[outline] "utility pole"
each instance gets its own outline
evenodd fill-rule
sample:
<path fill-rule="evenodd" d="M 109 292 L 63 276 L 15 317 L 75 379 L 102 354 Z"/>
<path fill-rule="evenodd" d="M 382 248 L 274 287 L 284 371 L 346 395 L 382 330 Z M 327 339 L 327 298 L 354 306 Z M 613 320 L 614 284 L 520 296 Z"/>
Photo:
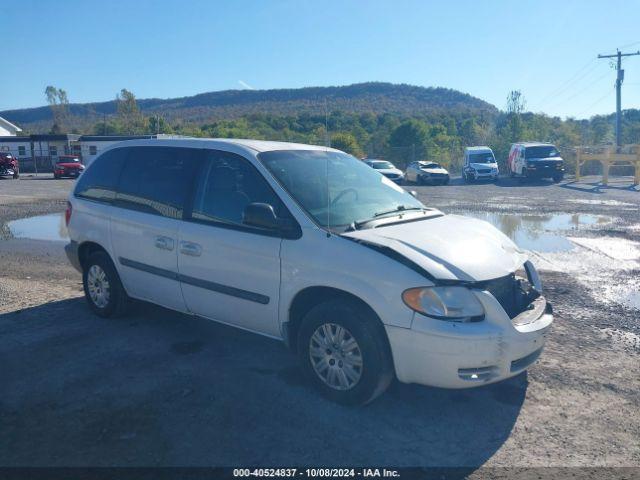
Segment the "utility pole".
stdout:
<path fill-rule="evenodd" d="M 598 59 L 607 58 L 617 58 L 617 63 L 616 68 L 617 72 L 616 85 L 616 150 L 618 151 L 621 145 L 621 88 L 624 78 L 624 71 L 621 66 L 622 57 L 640 55 L 640 51 L 629 53 L 623 53 L 619 50 L 617 50 L 616 54 L 606 55 L 598 55 Z"/>

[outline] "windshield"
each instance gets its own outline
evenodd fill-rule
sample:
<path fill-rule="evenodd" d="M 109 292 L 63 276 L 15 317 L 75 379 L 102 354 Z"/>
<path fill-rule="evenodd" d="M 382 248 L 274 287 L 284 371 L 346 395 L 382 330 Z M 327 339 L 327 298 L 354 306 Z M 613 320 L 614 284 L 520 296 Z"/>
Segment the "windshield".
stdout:
<path fill-rule="evenodd" d="M 359 160 L 344 153 L 326 151 L 293 150 L 264 152 L 258 155 L 259 159 L 281 184 L 311 217 L 321 226 L 333 231 L 343 231 L 355 222 L 369 220 L 381 212 L 392 211 L 401 208 L 409 209 L 424 208 L 424 205 L 403 189 Z"/>
<path fill-rule="evenodd" d="M 495 163 L 495 159 L 492 153 L 490 152 L 485 152 L 483 153 L 469 154 L 469 163 Z"/>
<path fill-rule="evenodd" d="M 561 156 L 557 149 L 553 146 L 535 146 L 533 147 L 526 147 L 525 152 L 525 158 L 543 158 L 556 157 Z"/>
<path fill-rule="evenodd" d="M 377 161 L 373 162 L 368 163 L 375 169 L 395 169 L 394 165 L 389 162 L 385 161 Z"/>

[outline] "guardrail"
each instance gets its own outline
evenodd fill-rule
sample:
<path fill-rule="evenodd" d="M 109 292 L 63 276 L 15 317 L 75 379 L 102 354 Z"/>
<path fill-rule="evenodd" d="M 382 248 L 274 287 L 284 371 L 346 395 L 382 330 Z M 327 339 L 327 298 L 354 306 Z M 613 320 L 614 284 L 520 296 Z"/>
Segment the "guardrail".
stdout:
<path fill-rule="evenodd" d="M 581 166 L 590 161 L 599 161 L 602 165 L 602 177 L 601 184 L 608 185 L 610 168 L 617 166 L 634 166 L 634 185 L 640 184 L 640 145 L 630 145 L 623 148 L 628 153 L 618 153 L 615 146 L 599 148 L 600 152 L 594 153 L 593 147 L 576 147 L 576 180 L 580 182 L 580 170 Z M 636 153 L 631 153 L 634 149 Z"/>

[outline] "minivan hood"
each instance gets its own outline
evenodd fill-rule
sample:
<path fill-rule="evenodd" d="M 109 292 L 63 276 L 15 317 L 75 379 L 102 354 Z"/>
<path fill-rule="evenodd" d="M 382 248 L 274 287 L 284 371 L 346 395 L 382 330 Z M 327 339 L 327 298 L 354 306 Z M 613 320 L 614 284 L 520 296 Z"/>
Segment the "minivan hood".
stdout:
<path fill-rule="evenodd" d="M 497 163 L 470 163 L 469 166 L 475 169 L 496 169 L 498 168 Z"/>
<path fill-rule="evenodd" d="M 527 259 L 527 255 L 506 236 L 488 222 L 458 215 L 444 215 L 423 220 L 347 232 L 342 235 L 362 242 L 392 249 L 425 270 L 435 278 L 443 280 L 482 281 L 503 277 L 517 270 Z"/>

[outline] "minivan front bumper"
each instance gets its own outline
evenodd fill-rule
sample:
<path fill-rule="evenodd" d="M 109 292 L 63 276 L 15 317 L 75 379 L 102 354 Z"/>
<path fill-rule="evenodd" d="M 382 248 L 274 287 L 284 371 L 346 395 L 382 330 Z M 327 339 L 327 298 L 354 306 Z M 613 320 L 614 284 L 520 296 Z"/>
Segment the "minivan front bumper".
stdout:
<path fill-rule="evenodd" d="M 391 347 L 397 378 L 403 383 L 413 383 L 446 388 L 467 388 L 496 382 L 519 374 L 536 361 L 542 350 L 553 320 L 551 307 L 542 296 L 537 298 L 530 308 L 511 320 L 493 296 L 488 291 L 474 290 L 475 295 L 482 303 L 486 313 L 484 321 L 464 323 L 443 321 L 416 314 L 410 329 L 385 325 Z"/>

